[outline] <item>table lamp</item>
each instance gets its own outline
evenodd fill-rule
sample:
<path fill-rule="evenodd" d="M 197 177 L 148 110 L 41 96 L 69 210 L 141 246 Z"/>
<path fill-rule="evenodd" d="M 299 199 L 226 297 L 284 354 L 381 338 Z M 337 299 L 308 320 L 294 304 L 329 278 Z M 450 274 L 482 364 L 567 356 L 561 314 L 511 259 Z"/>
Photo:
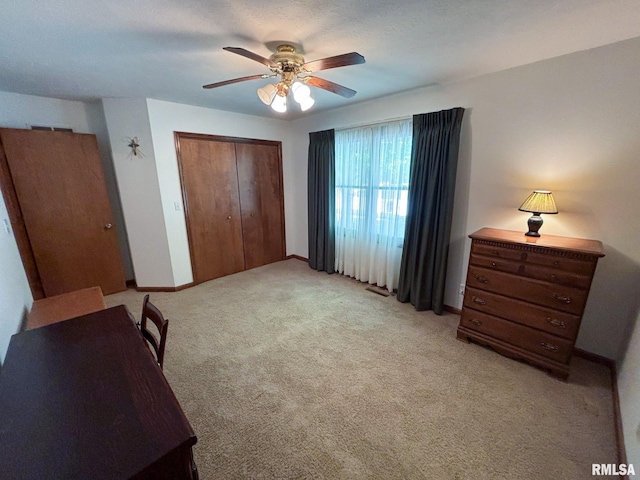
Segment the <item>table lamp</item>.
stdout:
<path fill-rule="evenodd" d="M 534 213 L 528 220 L 528 232 L 524 235 L 534 237 L 540 237 L 539 230 L 543 223 L 541 216 L 542 213 L 547 214 L 557 214 L 558 211 L 551 191 L 541 190 L 536 190 L 529 195 L 519 208 L 520 209 L 517 210 Z"/>

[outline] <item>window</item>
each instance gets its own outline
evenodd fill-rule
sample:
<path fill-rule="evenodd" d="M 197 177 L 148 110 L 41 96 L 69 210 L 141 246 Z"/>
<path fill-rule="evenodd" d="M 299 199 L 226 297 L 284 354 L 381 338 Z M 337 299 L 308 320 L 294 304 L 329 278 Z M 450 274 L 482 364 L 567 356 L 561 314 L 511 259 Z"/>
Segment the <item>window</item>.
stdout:
<path fill-rule="evenodd" d="M 339 131 L 335 132 L 335 162 L 336 208 L 335 212 L 336 250 L 336 271 L 379 286 L 386 286 L 390 291 L 397 286 L 397 282 L 406 220 L 412 137 L 412 120 L 394 122 Z"/>

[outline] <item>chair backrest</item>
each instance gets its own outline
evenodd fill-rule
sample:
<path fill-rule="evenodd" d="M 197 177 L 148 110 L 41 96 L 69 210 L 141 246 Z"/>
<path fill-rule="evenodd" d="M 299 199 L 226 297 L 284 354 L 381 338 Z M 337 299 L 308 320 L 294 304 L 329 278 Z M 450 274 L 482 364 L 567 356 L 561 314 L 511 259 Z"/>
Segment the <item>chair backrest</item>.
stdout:
<path fill-rule="evenodd" d="M 143 301 L 140 329 L 142 334 L 145 339 L 151 346 L 155 352 L 157 361 L 162 369 L 163 363 L 165 348 L 168 326 L 168 319 L 165 319 L 159 309 L 149 301 L 149 295 L 146 294 Z M 157 329 L 158 335 L 154 335 L 147 327 L 147 320 L 151 320 Z"/>

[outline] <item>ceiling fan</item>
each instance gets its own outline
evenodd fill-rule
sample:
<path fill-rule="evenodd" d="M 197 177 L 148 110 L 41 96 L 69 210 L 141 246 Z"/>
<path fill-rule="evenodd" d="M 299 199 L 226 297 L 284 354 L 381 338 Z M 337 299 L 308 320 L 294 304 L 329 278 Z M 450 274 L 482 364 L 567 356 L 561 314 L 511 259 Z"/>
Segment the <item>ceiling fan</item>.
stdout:
<path fill-rule="evenodd" d="M 269 84 L 257 90 L 260 100 L 269 105 L 277 112 L 285 112 L 287 107 L 287 95 L 291 91 L 295 101 L 300 104 L 300 108 L 304 111 L 310 108 L 315 102 L 310 95 L 309 85 L 320 88 L 347 98 L 354 97 L 356 91 L 333 82 L 309 75 L 310 73 L 328 69 L 365 63 L 364 57 L 356 52 L 347 53 L 318 60 L 307 62 L 301 54 L 296 52 L 295 47 L 289 44 L 283 44 L 278 46 L 275 52 L 268 59 L 243 48 L 233 47 L 224 47 L 223 49 L 261 63 L 269 68 L 272 74 L 262 74 L 247 76 L 206 85 L 202 88 L 209 89 L 249 80 L 279 77 L 279 81 L 273 84 Z"/>

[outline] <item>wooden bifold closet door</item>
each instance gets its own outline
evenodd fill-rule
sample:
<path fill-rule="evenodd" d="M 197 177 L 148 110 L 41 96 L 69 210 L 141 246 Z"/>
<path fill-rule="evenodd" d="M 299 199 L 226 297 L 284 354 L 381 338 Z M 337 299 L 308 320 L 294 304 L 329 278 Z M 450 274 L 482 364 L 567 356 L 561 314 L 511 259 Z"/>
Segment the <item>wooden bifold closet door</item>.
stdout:
<path fill-rule="evenodd" d="M 284 225 L 281 150 L 280 142 L 234 138 L 176 132 L 176 142 L 185 209 L 194 282 L 198 283 L 281 260 L 285 257 Z"/>

